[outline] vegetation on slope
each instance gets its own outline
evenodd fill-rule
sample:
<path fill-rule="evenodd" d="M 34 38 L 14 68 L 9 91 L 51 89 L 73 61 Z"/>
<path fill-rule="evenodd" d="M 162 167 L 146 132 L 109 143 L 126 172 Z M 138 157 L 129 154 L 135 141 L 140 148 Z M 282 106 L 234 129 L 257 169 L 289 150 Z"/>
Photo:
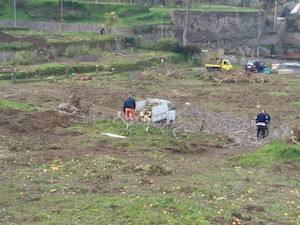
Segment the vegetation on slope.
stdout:
<path fill-rule="evenodd" d="M 171 22 L 170 13 L 175 10 L 184 10 L 184 8 L 170 7 L 152 7 L 151 5 L 147 6 L 139 4 L 113 3 L 73 1 L 64 1 L 64 11 L 63 16 L 64 22 L 81 23 L 104 24 L 105 20 L 105 13 L 115 12 L 121 19 L 117 26 L 137 26 L 155 24 L 170 24 Z M 46 21 L 61 22 L 61 8 L 60 1 L 48 0 L 42 0 L 38 1 L 23 1 L 17 2 L 17 20 L 29 20 Z M 209 11 L 233 11 L 252 12 L 256 9 L 224 6 L 218 5 L 208 5 L 200 4 L 199 6 L 195 6 L 192 10 Z M 12 2 L 6 0 L 0 5 L 3 9 L 0 15 L 0 19 L 14 19 Z"/>

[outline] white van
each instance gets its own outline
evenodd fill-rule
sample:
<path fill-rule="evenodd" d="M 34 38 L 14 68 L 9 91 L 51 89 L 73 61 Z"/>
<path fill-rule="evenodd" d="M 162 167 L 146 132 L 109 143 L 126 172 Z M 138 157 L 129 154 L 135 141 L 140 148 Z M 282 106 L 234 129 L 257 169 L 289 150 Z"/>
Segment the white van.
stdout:
<path fill-rule="evenodd" d="M 144 100 L 138 101 L 136 103 L 136 111 L 139 112 L 140 117 L 140 121 L 144 122 L 161 123 L 171 124 L 175 121 L 176 117 L 176 110 L 172 103 L 168 100 L 158 99 L 149 98 Z"/>

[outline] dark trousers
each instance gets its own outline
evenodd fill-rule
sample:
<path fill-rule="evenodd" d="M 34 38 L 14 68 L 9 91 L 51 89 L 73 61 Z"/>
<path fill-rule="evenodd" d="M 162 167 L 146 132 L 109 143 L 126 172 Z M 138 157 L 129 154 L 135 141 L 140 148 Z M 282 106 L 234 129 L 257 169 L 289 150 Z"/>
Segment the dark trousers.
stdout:
<path fill-rule="evenodd" d="M 269 134 L 269 128 L 267 124 L 265 127 L 265 136 L 266 138 Z"/>
<path fill-rule="evenodd" d="M 262 138 L 265 138 L 265 135 L 266 127 L 261 125 L 257 125 L 257 137 L 258 139 L 261 135 Z"/>

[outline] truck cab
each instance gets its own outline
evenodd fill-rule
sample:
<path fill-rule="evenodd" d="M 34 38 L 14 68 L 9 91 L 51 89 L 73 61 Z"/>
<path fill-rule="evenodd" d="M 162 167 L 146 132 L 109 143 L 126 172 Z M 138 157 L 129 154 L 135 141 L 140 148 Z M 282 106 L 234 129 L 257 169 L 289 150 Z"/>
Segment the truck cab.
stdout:
<path fill-rule="evenodd" d="M 232 65 L 229 60 L 222 60 L 221 68 L 227 71 L 229 71 L 233 68 Z"/>

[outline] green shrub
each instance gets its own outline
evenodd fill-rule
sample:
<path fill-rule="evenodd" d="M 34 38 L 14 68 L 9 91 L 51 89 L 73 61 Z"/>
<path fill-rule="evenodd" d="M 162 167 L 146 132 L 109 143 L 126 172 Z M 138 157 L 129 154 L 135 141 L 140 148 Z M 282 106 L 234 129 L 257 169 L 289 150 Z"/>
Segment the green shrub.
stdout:
<path fill-rule="evenodd" d="M 135 47 L 139 46 L 141 41 L 141 38 L 139 37 L 133 37 L 126 36 L 121 38 L 122 46 L 125 46 L 126 48 Z"/>
<path fill-rule="evenodd" d="M 19 51 L 31 49 L 33 46 L 33 44 L 24 42 L 13 42 L 9 43 L 1 43 L 0 46 L 0 50 L 7 51 Z"/>
<path fill-rule="evenodd" d="M 70 45 L 66 50 L 64 54 L 63 55 L 68 58 L 71 58 L 76 56 L 90 54 L 91 52 L 91 51 L 88 45 L 82 45 L 78 46 L 74 45 Z"/>
<path fill-rule="evenodd" d="M 286 148 L 282 149 L 279 150 L 278 154 L 278 158 L 281 159 L 292 161 L 296 160 L 299 161 L 300 159 L 300 145 L 299 147 L 297 146 L 287 146 Z"/>
<path fill-rule="evenodd" d="M 187 57 L 189 57 L 195 54 L 199 54 L 201 51 L 197 45 L 191 44 L 189 44 L 185 46 L 181 46 L 180 49 L 180 53 L 184 54 Z"/>
<path fill-rule="evenodd" d="M 118 15 L 121 17 L 127 17 L 132 16 L 138 14 L 148 13 L 149 12 L 149 8 L 145 6 L 132 7 L 128 6 L 130 7 L 120 7 L 118 10 Z"/>
<path fill-rule="evenodd" d="M 159 50 L 162 51 L 179 52 L 180 50 L 180 45 L 178 41 L 174 38 L 161 38 L 163 39 L 159 39 L 156 47 L 158 51 Z"/>
<path fill-rule="evenodd" d="M 27 0 L 20 0 L 16 1 L 16 8 L 20 9 L 21 8 L 24 10 L 28 8 Z"/>
<path fill-rule="evenodd" d="M 52 14 L 58 13 L 56 14 L 59 15 L 59 5 L 60 4 L 48 1 L 42 4 L 38 5 L 29 5 L 29 16 L 33 19 L 39 19 L 43 18 L 43 20 L 54 19 L 52 16 Z M 59 18 L 55 18 L 58 19 L 61 17 L 57 17 Z"/>
<path fill-rule="evenodd" d="M 14 31 L 16 30 L 21 31 L 28 31 L 29 29 L 25 27 L 12 27 L 0 26 L 0 31 Z M 1 16 L 1 12 L 0 14 Z"/>
<path fill-rule="evenodd" d="M 155 44 L 157 43 L 153 40 L 148 40 L 142 39 L 140 44 L 140 48 L 148 49 L 150 50 L 154 50 L 155 48 Z"/>
<path fill-rule="evenodd" d="M 0 16 L 4 15 L 5 11 L 4 12 L 5 7 L 4 9 L 4 3 L 0 2 Z"/>
<path fill-rule="evenodd" d="M 64 9 L 67 10 L 72 10 L 83 11 L 87 11 L 85 7 L 85 4 L 79 3 L 80 2 L 70 1 L 65 1 L 64 4 Z"/>
<path fill-rule="evenodd" d="M 38 57 L 35 53 L 31 52 L 21 51 L 22 52 L 17 52 L 14 58 L 11 59 L 10 62 L 11 65 L 32 65 L 37 63 L 38 61 Z"/>

